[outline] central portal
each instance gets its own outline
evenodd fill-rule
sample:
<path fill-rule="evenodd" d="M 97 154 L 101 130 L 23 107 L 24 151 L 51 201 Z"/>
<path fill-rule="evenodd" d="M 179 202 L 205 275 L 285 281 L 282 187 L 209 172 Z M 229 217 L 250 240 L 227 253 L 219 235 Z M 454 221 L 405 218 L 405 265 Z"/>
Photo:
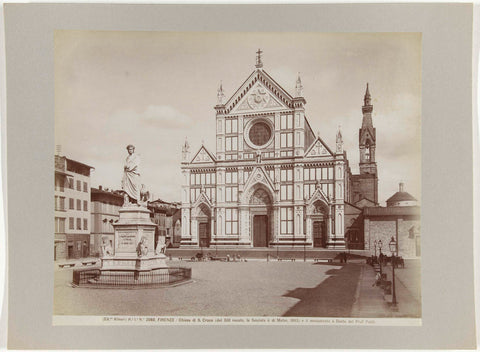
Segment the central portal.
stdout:
<path fill-rule="evenodd" d="M 254 241 L 254 247 L 268 247 L 268 216 L 266 215 L 255 215 L 254 218 L 254 237 L 253 235 Z"/>

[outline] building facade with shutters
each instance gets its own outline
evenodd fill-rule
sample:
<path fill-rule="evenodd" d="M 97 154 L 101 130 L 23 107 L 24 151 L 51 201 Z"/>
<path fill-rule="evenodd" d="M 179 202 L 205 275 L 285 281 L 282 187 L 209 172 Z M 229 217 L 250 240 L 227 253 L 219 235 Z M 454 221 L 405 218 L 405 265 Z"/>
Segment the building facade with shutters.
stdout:
<path fill-rule="evenodd" d="M 122 206 L 124 200 L 122 192 L 105 189 L 101 186 L 98 188 L 91 188 L 91 224 L 90 249 L 90 255 L 95 256 L 100 256 L 102 243 L 104 238 L 114 249 L 114 229 L 113 225 L 119 218 L 119 210 Z"/>
<path fill-rule="evenodd" d="M 87 165 L 60 155 L 55 155 L 55 234 L 54 259 L 71 259 L 75 258 L 88 257 L 90 253 L 90 174 L 93 167 Z"/>
<path fill-rule="evenodd" d="M 332 148 L 313 132 L 308 121 L 305 108 L 306 102 L 300 77 L 296 81 L 295 94 L 291 95 L 274 80 L 264 69 L 259 50 L 254 71 L 230 98 L 226 100 L 221 84 L 218 90 L 218 101 L 215 107 L 216 131 L 216 152 L 212 153 L 203 145 L 194 153 L 190 153 L 190 147 L 186 140 L 182 152 L 182 178 L 181 247 L 231 246 L 240 247 L 300 246 L 345 249 L 345 206 L 351 202 L 365 202 L 369 205 L 378 203 L 377 172 L 375 160 L 375 132 L 371 117 L 372 109 L 368 87 L 364 99 L 362 127 L 360 131 L 359 145 L 361 162 L 359 175 L 352 176 L 340 129 L 336 136 L 336 145 Z M 358 242 L 363 244 L 363 237 Z"/>

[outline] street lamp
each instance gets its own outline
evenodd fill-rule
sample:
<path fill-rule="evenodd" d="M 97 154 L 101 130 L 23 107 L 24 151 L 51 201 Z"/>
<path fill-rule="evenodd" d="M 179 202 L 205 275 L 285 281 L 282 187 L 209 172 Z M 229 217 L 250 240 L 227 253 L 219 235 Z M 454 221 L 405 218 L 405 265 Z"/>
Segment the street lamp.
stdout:
<path fill-rule="evenodd" d="M 392 298 L 392 304 L 395 308 L 397 304 L 395 286 L 395 266 L 397 247 L 397 243 L 394 238 L 393 235 L 389 243 L 389 247 L 392 254 L 392 291 L 393 289 Z"/>
<path fill-rule="evenodd" d="M 380 270 L 381 280 L 382 278 L 382 251 L 381 253 L 382 246 L 382 242 L 380 239 L 378 243 L 379 251 L 379 258 Z"/>

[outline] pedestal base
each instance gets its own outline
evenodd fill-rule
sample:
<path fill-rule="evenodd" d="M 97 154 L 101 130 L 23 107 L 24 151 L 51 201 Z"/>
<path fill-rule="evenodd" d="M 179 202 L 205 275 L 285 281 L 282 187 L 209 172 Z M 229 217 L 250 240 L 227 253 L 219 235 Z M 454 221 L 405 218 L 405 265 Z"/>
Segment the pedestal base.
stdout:
<path fill-rule="evenodd" d="M 101 271 L 148 271 L 156 269 L 164 268 L 168 268 L 166 261 L 167 257 L 163 254 L 151 256 L 140 257 L 133 255 L 124 254 L 113 257 L 102 258 L 102 262 Z"/>

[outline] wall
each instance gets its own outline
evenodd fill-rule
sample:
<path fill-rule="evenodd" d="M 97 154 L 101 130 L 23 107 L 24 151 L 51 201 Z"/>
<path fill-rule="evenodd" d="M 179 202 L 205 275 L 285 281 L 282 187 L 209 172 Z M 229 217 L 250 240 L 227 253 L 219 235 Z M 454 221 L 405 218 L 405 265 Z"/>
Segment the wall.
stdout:
<path fill-rule="evenodd" d="M 375 218 L 366 219 L 365 224 L 365 249 L 369 249 L 371 254 L 373 255 L 375 251 L 374 241 L 382 240 L 382 252 L 390 257 L 391 253 L 388 246 L 391 238 L 396 236 L 397 223 L 398 225 L 398 245 L 399 255 L 405 258 L 416 258 L 415 235 L 411 239 L 409 230 L 414 226 L 420 226 L 420 220 L 410 217 L 400 218 L 390 217 L 385 219 Z M 379 249 L 377 245 L 377 256 L 379 253 Z"/>

